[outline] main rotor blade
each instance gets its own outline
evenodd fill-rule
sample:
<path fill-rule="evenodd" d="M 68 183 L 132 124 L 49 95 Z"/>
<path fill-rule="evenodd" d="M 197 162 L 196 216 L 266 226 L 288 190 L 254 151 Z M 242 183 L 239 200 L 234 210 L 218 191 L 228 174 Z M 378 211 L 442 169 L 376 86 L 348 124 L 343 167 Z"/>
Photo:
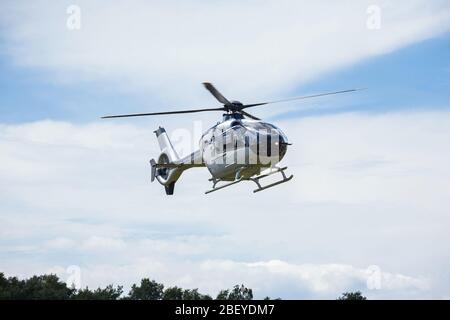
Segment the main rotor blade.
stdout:
<path fill-rule="evenodd" d="M 227 106 L 233 106 L 233 104 L 222 95 L 212 84 L 208 82 L 204 82 L 203 84 L 206 89 L 215 97 L 218 101 Z"/>
<path fill-rule="evenodd" d="M 212 111 L 225 111 L 227 110 L 223 107 L 219 107 L 221 108 L 215 108 L 197 109 L 174 111 L 161 112 L 147 113 L 132 114 L 114 115 L 100 117 L 103 119 L 115 118 L 132 117 L 145 116 L 162 115 L 177 114 L 194 113 Z"/>
<path fill-rule="evenodd" d="M 291 98 L 272 101 L 257 103 L 244 105 L 242 109 L 247 108 L 264 105 L 276 103 L 286 102 L 290 101 L 299 100 L 318 97 L 332 95 L 346 93 L 358 91 L 363 90 L 365 90 L 365 88 L 360 88 L 356 89 L 352 89 L 340 91 L 330 92 L 311 95 L 302 96 Z"/>
<path fill-rule="evenodd" d="M 239 112 L 247 117 L 252 119 L 255 120 L 261 120 L 261 119 L 254 116 L 242 110 L 239 111 Z"/>

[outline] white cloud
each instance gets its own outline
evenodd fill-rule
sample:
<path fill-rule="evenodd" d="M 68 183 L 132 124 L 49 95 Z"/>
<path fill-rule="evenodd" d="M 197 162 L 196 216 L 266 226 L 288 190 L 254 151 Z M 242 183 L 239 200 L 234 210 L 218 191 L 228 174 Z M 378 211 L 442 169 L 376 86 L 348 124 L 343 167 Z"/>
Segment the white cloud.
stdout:
<path fill-rule="evenodd" d="M 97 252 L 95 251 L 105 252 L 121 250 L 126 248 L 126 243 L 122 239 L 118 239 L 103 237 L 95 236 L 91 236 L 85 241 L 81 245 L 81 250 L 89 252 L 90 251 Z"/>
<path fill-rule="evenodd" d="M 367 9 L 374 1 L 319 2 L 303 1 L 243 1 L 208 2 L 194 0 L 181 3 L 161 1 L 133 1 L 133 4 L 107 1 L 76 1 L 81 10 L 81 31 L 69 31 L 66 27 L 66 9 L 73 2 L 35 1 L 21 1 L 1 2 L 0 19 L 3 23 L 2 35 L 6 41 L 4 48 L 17 64 L 51 71 L 53 78 L 65 82 L 85 80 L 94 83 L 100 80 L 123 90 L 146 91 L 153 100 L 164 99 L 165 103 L 185 103 L 190 100 L 202 103 L 213 103 L 210 96 L 198 88 L 199 83 L 206 80 L 216 82 L 223 90 L 244 100 L 255 99 L 286 93 L 304 82 L 324 73 L 371 57 L 389 52 L 419 41 L 442 34 L 450 29 L 450 9 L 446 1 L 411 0 L 397 1 L 375 1 L 382 9 L 381 29 L 376 31 L 366 29 Z"/>
<path fill-rule="evenodd" d="M 336 264 L 326 264 L 322 265 L 312 264 L 297 265 L 288 263 L 284 261 L 275 260 L 247 263 L 231 261 L 209 261 L 202 263 L 201 270 L 207 272 L 225 274 L 229 284 L 231 279 L 236 280 L 236 273 L 240 277 L 239 281 L 244 281 L 254 288 L 258 291 L 269 292 L 277 290 L 276 294 L 290 298 L 295 298 L 295 295 L 303 292 L 306 297 L 329 297 L 333 295 L 337 297 L 348 288 L 360 288 L 367 291 L 367 282 L 370 276 L 368 272 L 367 268 L 356 268 L 350 265 Z M 427 280 L 423 279 L 418 279 L 398 274 L 392 274 L 380 271 L 379 288 L 376 290 L 386 290 L 384 293 L 394 290 L 405 293 L 409 291 L 426 289 L 428 286 Z M 378 292 L 374 292 L 375 297 Z"/>
<path fill-rule="evenodd" d="M 76 244 L 76 242 L 71 239 L 63 237 L 60 237 L 47 241 L 44 246 L 51 250 L 55 249 L 58 250 L 65 250 L 72 249 Z"/>
<path fill-rule="evenodd" d="M 297 157 L 291 157 L 290 160 L 304 169 L 294 183 L 299 190 L 307 180 L 307 188 L 303 190 L 301 199 L 296 193 L 292 198 L 301 201 L 332 201 L 349 204 L 371 203 L 375 204 L 398 205 L 408 204 L 414 208 L 431 208 L 441 211 L 450 198 L 450 189 L 446 187 L 450 176 L 450 170 L 447 164 L 450 157 L 450 153 L 446 145 L 450 138 L 450 133 L 446 130 L 438 129 L 446 126 L 447 117 L 440 118 L 440 112 L 412 113 L 399 112 L 388 115 L 372 115 L 350 114 L 339 115 L 322 118 L 309 118 L 301 120 L 301 128 L 287 124 L 287 132 L 298 139 L 293 140 L 299 153 Z"/>
<path fill-rule="evenodd" d="M 88 284 L 92 287 L 101 286 L 111 283 L 119 284 L 126 278 L 125 293 L 130 289 L 130 284 L 138 282 L 142 278 L 151 275 L 157 275 L 159 281 L 168 286 L 178 285 L 187 288 L 198 288 L 202 292 L 215 296 L 220 290 L 233 287 L 234 285 L 244 283 L 249 287 L 253 288 L 257 298 L 263 298 L 268 295 L 273 298 L 282 297 L 286 299 L 305 298 L 335 298 L 350 288 L 364 291 L 370 298 L 391 297 L 392 292 L 400 293 L 405 297 L 416 297 L 416 291 L 421 293 L 429 287 L 428 279 L 410 277 L 403 275 L 380 271 L 379 288 L 371 291 L 367 289 L 367 282 L 370 276 L 366 268 L 357 268 L 349 265 L 337 264 L 329 264 L 317 265 L 311 264 L 297 265 L 278 260 L 263 261 L 248 263 L 229 260 L 206 260 L 198 262 L 184 261 L 175 264 L 159 261 L 140 259 L 136 263 L 123 265 L 89 265 L 81 268 L 82 282 L 84 286 Z M 68 276 L 65 267 L 55 266 L 47 270 L 58 274 L 63 280 Z"/>
<path fill-rule="evenodd" d="M 113 282 L 127 286 L 143 277 L 151 277 L 168 285 L 196 287 L 211 294 L 241 282 L 253 287 L 259 296 L 334 298 L 344 290 L 359 289 L 372 298 L 448 297 L 448 238 L 450 198 L 449 112 L 402 113 L 380 115 L 348 114 L 288 121 L 281 124 L 293 143 L 285 162 L 296 177 L 291 182 L 260 194 L 251 194 L 252 186 L 245 184 L 207 196 L 202 192 L 209 187 L 207 170 L 194 169 L 185 173 L 177 185 L 175 197 L 166 197 L 161 186 L 150 183 L 148 159 L 159 154 L 152 128 L 106 123 L 77 124 L 51 121 L 0 126 L 0 268 L 9 274 L 22 276 L 51 271 L 64 275 L 67 265 L 81 265 L 83 285 L 96 286 Z M 335 69 L 439 35 L 450 29 L 450 9 L 446 1 L 378 1 L 382 11 L 381 30 L 369 31 L 366 27 L 366 8 L 374 1 L 319 2 L 283 1 L 210 3 L 191 1 L 175 4 L 159 1 L 134 1 L 132 6 L 125 2 L 77 1 L 82 11 L 82 29 L 70 32 L 66 28 L 66 7 L 73 2 L 35 1 L 2 1 L 0 5 L 0 35 L 3 39 L 2 48 L 19 65 L 46 71 L 45 79 L 65 83 L 86 81 L 98 87 L 141 92 L 148 100 L 184 105 L 190 100 L 202 103 L 214 103 L 209 95 L 198 87 L 199 82 L 209 80 L 244 101 L 287 93 L 303 82 Z M 381 268 L 382 290 L 366 290 L 367 266 L 376 264 Z"/>
<path fill-rule="evenodd" d="M 243 184 L 207 196 L 202 193 L 209 187 L 207 170 L 193 169 L 183 174 L 173 197 L 166 197 L 160 184 L 150 184 L 148 159 L 157 155 L 156 140 L 151 130 L 135 126 L 87 124 L 81 125 L 49 121 L 26 124 L 0 126 L 0 227 L 1 239 L 0 268 L 9 274 L 28 275 L 78 264 L 82 269 L 84 285 L 104 285 L 110 282 L 129 285 L 145 275 L 170 285 L 200 288 L 211 293 L 240 282 L 253 286 L 257 294 L 286 297 L 315 297 L 334 298 L 342 290 L 360 289 L 372 298 L 433 297 L 448 296 L 448 238 L 450 198 L 449 151 L 446 147 L 450 137 L 448 112 L 404 112 L 379 115 L 347 114 L 299 119 L 294 126 L 292 122 L 278 123 L 294 143 L 284 161 L 295 176 L 293 181 L 259 194 L 252 194 L 253 185 Z M 384 287 L 379 291 L 365 290 L 366 267 L 378 264 L 383 274 Z"/>

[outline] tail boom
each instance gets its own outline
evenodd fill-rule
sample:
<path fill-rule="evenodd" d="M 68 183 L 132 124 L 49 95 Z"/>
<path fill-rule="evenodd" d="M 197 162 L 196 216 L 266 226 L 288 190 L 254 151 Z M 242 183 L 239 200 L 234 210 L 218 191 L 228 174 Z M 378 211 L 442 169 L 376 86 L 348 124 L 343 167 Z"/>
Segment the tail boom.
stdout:
<path fill-rule="evenodd" d="M 158 180 L 158 182 L 164 186 L 167 195 L 173 195 L 175 183 L 179 178 L 184 170 L 194 167 L 201 167 L 205 166 L 201 156 L 200 151 L 197 151 L 184 158 L 180 159 L 169 138 L 164 128 L 160 127 L 155 131 L 161 151 L 157 161 L 153 159 L 150 160 L 151 170 L 151 181 Z"/>

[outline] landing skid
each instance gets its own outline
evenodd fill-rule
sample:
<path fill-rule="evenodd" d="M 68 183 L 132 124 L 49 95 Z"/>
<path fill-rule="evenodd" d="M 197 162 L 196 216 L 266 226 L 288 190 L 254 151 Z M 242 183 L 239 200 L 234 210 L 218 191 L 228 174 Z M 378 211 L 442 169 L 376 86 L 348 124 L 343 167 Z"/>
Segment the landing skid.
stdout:
<path fill-rule="evenodd" d="M 242 179 L 238 179 L 232 182 L 227 183 L 218 187 L 216 187 L 216 185 L 217 183 L 223 181 L 219 179 L 215 179 L 211 181 L 213 181 L 213 185 L 212 189 L 209 190 L 205 192 L 205 194 L 209 194 L 209 193 L 223 189 L 230 186 L 238 183 L 242 181 L 244 179 L 240 178 Z"/>
<path fill-rule="evenodd" d="M 273 187 L 280 184 L 285 183 L 289 181 L 293 178 L 293 174 L 288 177 L 287 177 L 284 171 L 288 168 L 286 167 L 282 167 L 284 168 L 277 168 L 271 172 L 266 174 L 260 175 L 253 178 L 249 178 L 249 180 L 255 182 L 258 187 L 257 189 L 253 190 L 254 193 Z M 282 179 L 278 181 L 265 186 L 261 186 L 260 182 L 258 181 L 269 176 L 277 173 L 281 173 L 282 177 Z"/>
<path fill-rule="evenodd" d="M 213 182 L 213 188 L 205 192 L 205 195 L 225 188 L 238 183 L 242 181 L 252 181 L 257 185 L 257 189 L 253 190 L 254 193 L 264 190 L 289 181 L 293 178 L 293 174 L 287 177 L 284 171 L 288 168 L 286 167 L 280 168 L 276 167 L 275 169 L 268 173 L 254 177 L 246 178 L 241 178 L 234 180 L 236 181 L 229 182 L 216 188 L 217 184 L 223 180 L 212 178 L 209 180 Z M 260 180 L 276 173 L 281 173 L 282 179 L 280 180 L 265 186 L 261 186 Z"/>

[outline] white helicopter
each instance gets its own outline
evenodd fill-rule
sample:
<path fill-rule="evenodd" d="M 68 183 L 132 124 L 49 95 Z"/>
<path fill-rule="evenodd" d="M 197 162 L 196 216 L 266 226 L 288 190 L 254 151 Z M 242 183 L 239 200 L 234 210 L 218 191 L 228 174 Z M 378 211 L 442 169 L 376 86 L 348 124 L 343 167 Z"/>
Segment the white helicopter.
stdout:
<path fill-rule="evenodd" d="M 286 153 L 289 144 L 285 134 L 278 128 L 272 124 L 264 122 L 244 110 L 248 108 L 270 104 L 317 97 L 358 91 L 363 89 L 354 89 L 316 94 L 260 103 L 244 104 L 238 101 L 230 101 L 226 98 L 210 83 L 205 82 L 204 87 L 224 106 L 223 107 L 161 112 L 104 116 L 103 119 L 110 118 L 117 118 L 192 113 L 211 111 L 225 111 L 222 121 L 207 130 L 202 136 L 200 142 L 200 149 L 183 158 L 179 157 L 170 140 L 164 128 L 160 127 L 155 131 L 161 151 L 157 161 L 151 158 L 151 181 L 157 180 L 164 186 L 167 195 L 173 195 L 175 184 L 184 170 L 195 167 L 207 167 L 212 176 L 209 180 L 213 183 L 212 188 L 204 193 L 210 193 L 238 183 L 242 181 L 253 181 L 258 187 L 252 192 L 258 192 L 291 180 L 294 175 L 286 176 L 284 171 L 288 168 L 276 166 L 282 159 Z M 261 185 L 260 180 L 276 173 L 281 173 L 281 179 L 265 186 Z"/>

